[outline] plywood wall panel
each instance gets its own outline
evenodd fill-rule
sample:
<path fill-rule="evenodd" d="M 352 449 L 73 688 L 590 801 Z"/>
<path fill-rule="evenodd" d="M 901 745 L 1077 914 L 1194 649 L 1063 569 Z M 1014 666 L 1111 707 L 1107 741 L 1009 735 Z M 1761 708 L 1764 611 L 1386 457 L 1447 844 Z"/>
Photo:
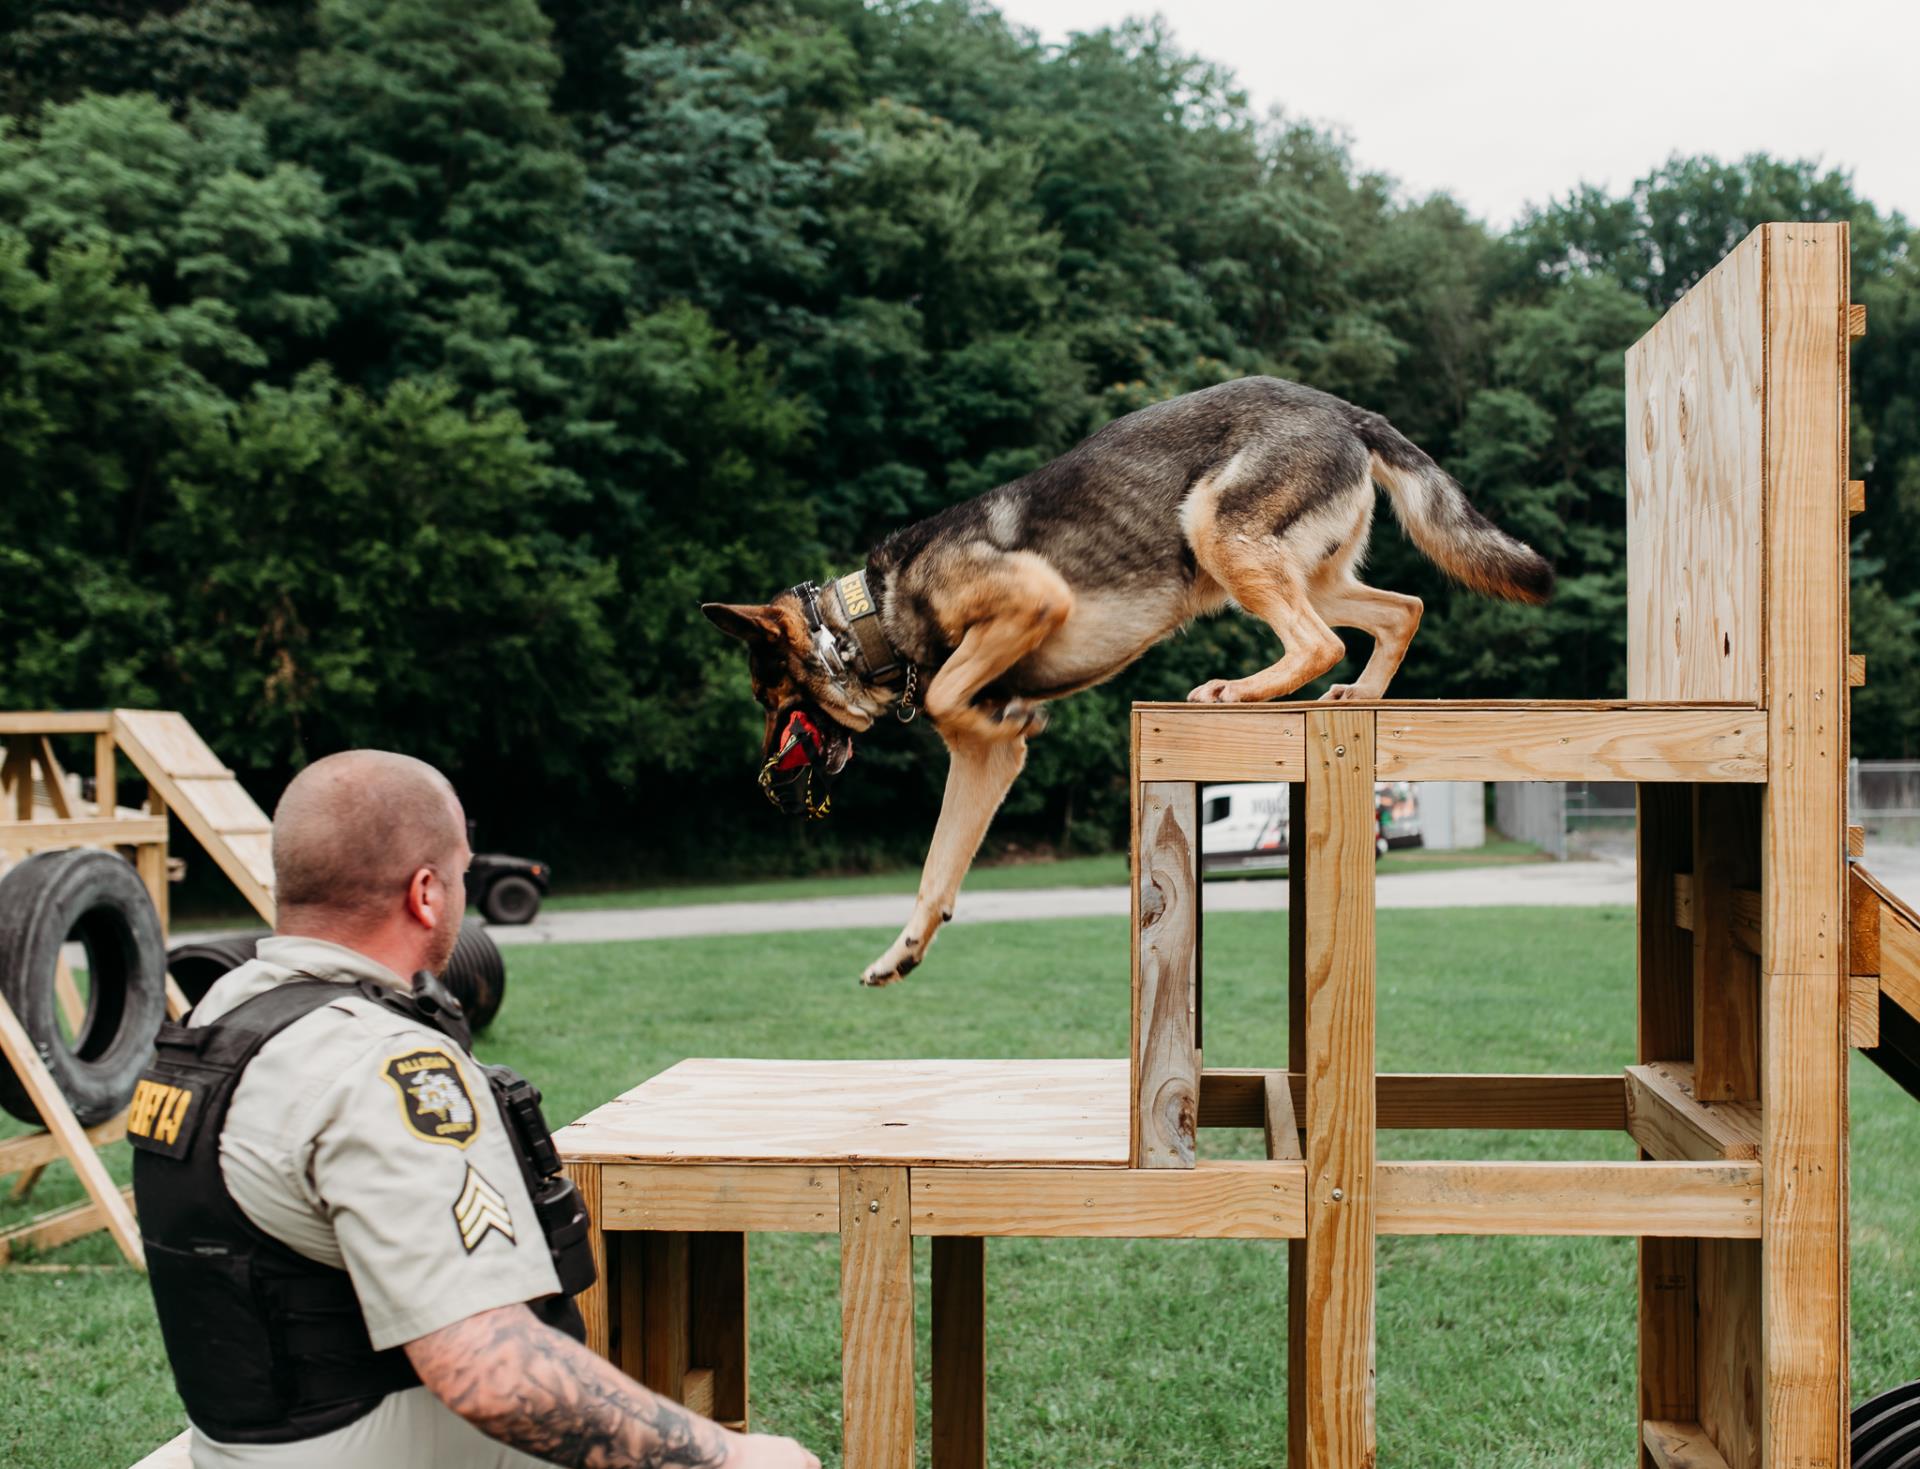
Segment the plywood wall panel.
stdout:
<path fill-rule="evenodd" d="M 1627 353 L 1627 497 L 1629 597 L 1628 696 L 1636 700 L 1705 700 L 1760 703 L 1764 693 L 1762 416 L 1765 381 L 1762 238 L 1756 230 Z"/>

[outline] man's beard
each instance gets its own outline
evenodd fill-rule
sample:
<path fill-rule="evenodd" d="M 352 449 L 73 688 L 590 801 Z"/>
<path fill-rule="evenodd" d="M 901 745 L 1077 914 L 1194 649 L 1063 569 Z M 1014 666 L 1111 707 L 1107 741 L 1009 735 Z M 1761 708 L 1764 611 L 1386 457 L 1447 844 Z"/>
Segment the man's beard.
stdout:
<path fill-rule="evenodd" d="M 425 956 L 425 967 L 437 977 L 442 976 L 457 942 L 462 915 L 452 911 L 443 923 L 435 928 L 432 933 L 430 946 Z"/>

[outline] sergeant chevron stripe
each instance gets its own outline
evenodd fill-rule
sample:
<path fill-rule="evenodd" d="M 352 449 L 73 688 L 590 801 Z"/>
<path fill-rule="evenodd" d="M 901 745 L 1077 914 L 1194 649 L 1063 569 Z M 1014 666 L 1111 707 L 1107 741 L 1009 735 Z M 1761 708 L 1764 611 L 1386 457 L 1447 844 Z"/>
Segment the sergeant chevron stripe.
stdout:
<path fill-rule="evenodd" d="M 514 1240 L 510 1211 L 505 1198 L 469 1163 L 461 1192 L 452 1210 L 465 1249 L 470 1255 L 490 1231 L 497 1231 L 511 1244 Z"/>

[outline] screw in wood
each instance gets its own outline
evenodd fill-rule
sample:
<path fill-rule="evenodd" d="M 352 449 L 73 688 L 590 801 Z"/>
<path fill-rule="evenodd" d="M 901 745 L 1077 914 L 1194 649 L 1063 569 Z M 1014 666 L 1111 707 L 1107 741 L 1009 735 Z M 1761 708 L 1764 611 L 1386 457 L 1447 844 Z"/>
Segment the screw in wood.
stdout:
<path fill-rule="evenodd" d="M 1344 1194 L 1341 1188 L 1336 1187 L 1331 1192 L 1331 1201 L 1338 1202 L 1343 1200 Z"/>
<path fill-rule="evenodd" d="M 880 1206 L 877 1200 L 871 1200 L 869 1204 L 869 1212 L 878 1214 Z"/>

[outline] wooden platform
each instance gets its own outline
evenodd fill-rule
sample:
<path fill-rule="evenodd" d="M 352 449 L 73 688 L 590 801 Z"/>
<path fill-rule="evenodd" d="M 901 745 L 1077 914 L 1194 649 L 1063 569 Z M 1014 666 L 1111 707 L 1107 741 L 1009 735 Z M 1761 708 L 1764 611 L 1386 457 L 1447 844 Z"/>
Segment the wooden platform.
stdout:
<path fill-rule="evenodd" d="M 970 1166 L 1125 1167 L 1129 1152 L 1128 1062 L 1121 1060 L 800 1061 L 691 1059 L 678 1064 L 559 1131 L 557 1140 L 564 1157 L 576 1162 Z"/>

